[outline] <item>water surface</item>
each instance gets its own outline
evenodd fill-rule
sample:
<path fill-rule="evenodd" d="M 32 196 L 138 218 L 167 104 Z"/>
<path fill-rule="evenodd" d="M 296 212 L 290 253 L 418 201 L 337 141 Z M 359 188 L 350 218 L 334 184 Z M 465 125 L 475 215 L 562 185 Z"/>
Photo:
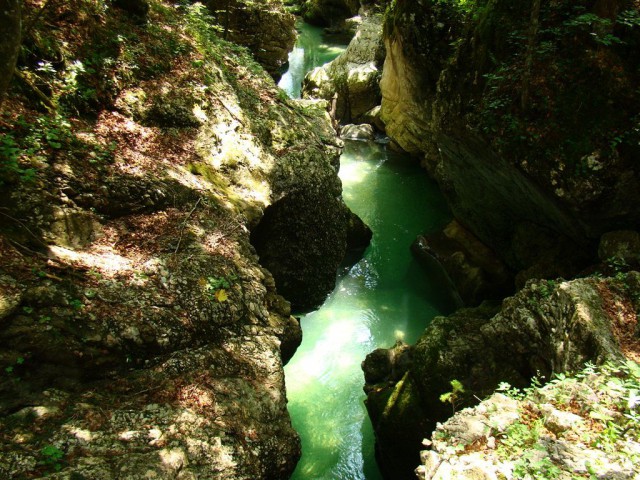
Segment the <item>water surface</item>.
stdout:
<path fill-rule="evenodd" d="M 296 44 L 293 50 L 289 53 L 288 62 L 288 68 L 279 81 L 278 86 L 282 89 L 292 98 L 300 98 L 302 81 L 307 72 L 318 66 L 320 66 L 331 61 L 346 49 L 346 45 L 325 35 L 322 28 L 316 27 L 300 21 L 296 26 L 299 34 Z"/>
<path fill-rule="evenodd" d="M 319 310 L 302 317 L 303 341 L 294 357 L 285 368 L 289 407 L 294 428 L 300 433 L 302 444 L 302 457 L 292 478 L 298 480 L 320 480 L 381 479 L 374 459 L 372 430 L 364 405 L 364 378 L 359 364 L 375 348 L 392 346 L 398 338 L 413 343 L 434 316 L 449 311 L 447 292 L 433 282 L 412 257 L 409 246 L 418 234 L 441 227 L 450 217 L 440 192 L 418 165 L 405 156 L 389 153 L 383 146 L 370 142 L 347 142 L 341 161 L 340 176 L 343 182 L 345 203 L 373 229 L 373 241 L 359 262 L 342 274 L 336 287 Z"/>

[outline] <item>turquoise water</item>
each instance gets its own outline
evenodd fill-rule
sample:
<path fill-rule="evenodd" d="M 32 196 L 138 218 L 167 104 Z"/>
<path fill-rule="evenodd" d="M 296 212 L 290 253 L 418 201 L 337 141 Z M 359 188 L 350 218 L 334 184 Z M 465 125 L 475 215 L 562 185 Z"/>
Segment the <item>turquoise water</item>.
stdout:
<path fill-rule="evenodd" d="M 289 61 L 288 70 L 284 73 L 277 85 L 282 89 L 292 98 L 300 98 L 301 94 L 301 83 L 306 73 L 316 67 L 322 65 L 331 61 L 346 49 L 346 45 L 333 41 L 324 35 L 321 28 L 312 26 L 302 22 L 298 22 L 297 27 L 299 35 L 295 47 L 289 54 Z"/>
<path fill-rule="evenodd" d="M 343 182 L 345 202 L 374 230 L 372 242 L 359 262 L 342 274 L 335 289 L 320 308 L 302 317 L 303 341 L 294 357 L 285 368 L 289 409 L 294 427 L 301 435 L 303 455 L 292 478 L 299 480 L 339 480 L 362 479 L 373 480 L 381 478 L 375 463 L 373 432 L 364 407 L 364 378 L 360 366 L 366 355 L 376 348 L 392 346 L 398 338 L 413 343 L 434 316 L 449 311 L 448 296 L 443 287 L 434 283 L 412 257 L 409 247 L 417 235 L 444 225 L 450 217 L 441 194 L 419 166 L 405 156 L 390 153 L 383 146 L 370 142 L 347 142 L 341 161 L 340 176 Z"/>

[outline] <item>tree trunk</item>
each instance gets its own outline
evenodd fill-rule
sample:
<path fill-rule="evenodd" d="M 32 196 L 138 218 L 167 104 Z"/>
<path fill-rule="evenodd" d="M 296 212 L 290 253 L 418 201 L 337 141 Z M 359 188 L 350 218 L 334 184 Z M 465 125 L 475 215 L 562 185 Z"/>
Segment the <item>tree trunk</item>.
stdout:
<path fill-rule="evenodd" d="M 15 68 L 21 40 L 21 4 L 20 0 L 0 0 L 0 105 L 1 105 L 4 95 L 8 87 Z"/>
<path fill-rule="evenodd" d="M 529 106 L 531 76 L 533 64 L 533 60 L 536 43 L 536 38 L 539 27 L 539 18 L 541 6 L 541 0 L 533 0 L 531 8 L 530 20 L 527 46 L 522 83 L 521 100 L 521 107 L 523 111 L 527 110 Z"/>

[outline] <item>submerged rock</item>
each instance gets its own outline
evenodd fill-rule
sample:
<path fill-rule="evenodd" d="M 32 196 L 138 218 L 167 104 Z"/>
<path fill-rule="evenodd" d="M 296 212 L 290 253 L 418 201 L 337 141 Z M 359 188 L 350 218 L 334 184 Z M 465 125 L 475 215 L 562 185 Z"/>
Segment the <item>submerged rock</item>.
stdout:
<path fill-rule="evenodd" d="M 587 360 L 599 363 L 621 360 L 629 342 L 636 332 L 637 320 L 635 312 L 639 306 L 634 298 L 638 272 L 631 272 L 621 281 L 630 288 L 622 288 L 616 279 L 585 278 L 566 282 L 530 281 L 524 289 L 506 300 L 500 309 L 485 304 L 474 309 L 462 309 L 447 317 L 436 317 L 412 349 L 412 364 L 402 380 L 396 383 L 377 382 L 366 386 L 368 393 L 366 404 L 377 438 L 377 450 L 385 471 L 404 472 L 395 478 L 410 478 L 413 467 L 407 468 L 417 461 L 420 442 L 436 424 L 450 416 L 453 408 L 475 403 L 474 398 L 488 396 L 503 381 L 519 387 L 526 387 L 533 376 L 538 375 L 548 379 L 554 373 L 577 371 Z M 461 381 L 465 392 L 458 392 L 454 402 L 443 403 L 439 396 L 452 390 L 451 380 Z M 630 307 L 621 312 L 613 308 L 614 304 L 626 304 Z"/>

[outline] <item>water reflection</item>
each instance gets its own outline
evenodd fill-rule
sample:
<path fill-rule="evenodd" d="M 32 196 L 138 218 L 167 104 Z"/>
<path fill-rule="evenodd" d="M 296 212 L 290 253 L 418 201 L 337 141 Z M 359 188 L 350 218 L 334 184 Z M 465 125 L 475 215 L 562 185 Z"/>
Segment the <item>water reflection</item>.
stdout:
<path fill-rule="evenodd" d="M 303 455 L 293 478 L 299 480 L 373 480 L 381 478 L 375 466 L 372 429 L 363 404 L 363 375 L 359 366 L 367 353 L 380 346 L 389 347 L 399 338 L 413 343 L 432 317 L 447 310 L 444 293 L 441 286 L 433 284 L 411 257 L 409 246 L 417 234 L 443 225 L 449 217 L 445 204 L 438 191 L 417 165 L 403 157 L 387 153 L 384 147 L 372 143 L 348 142 L 340 162 L 345 201 L 374 231 L 373 239 L 363 258 L 341 277 L 336 288 L 320 309 L 302 318 L 303 343 L 285 370 L 290 410 L 294 427 L 301 434 Z"/>

